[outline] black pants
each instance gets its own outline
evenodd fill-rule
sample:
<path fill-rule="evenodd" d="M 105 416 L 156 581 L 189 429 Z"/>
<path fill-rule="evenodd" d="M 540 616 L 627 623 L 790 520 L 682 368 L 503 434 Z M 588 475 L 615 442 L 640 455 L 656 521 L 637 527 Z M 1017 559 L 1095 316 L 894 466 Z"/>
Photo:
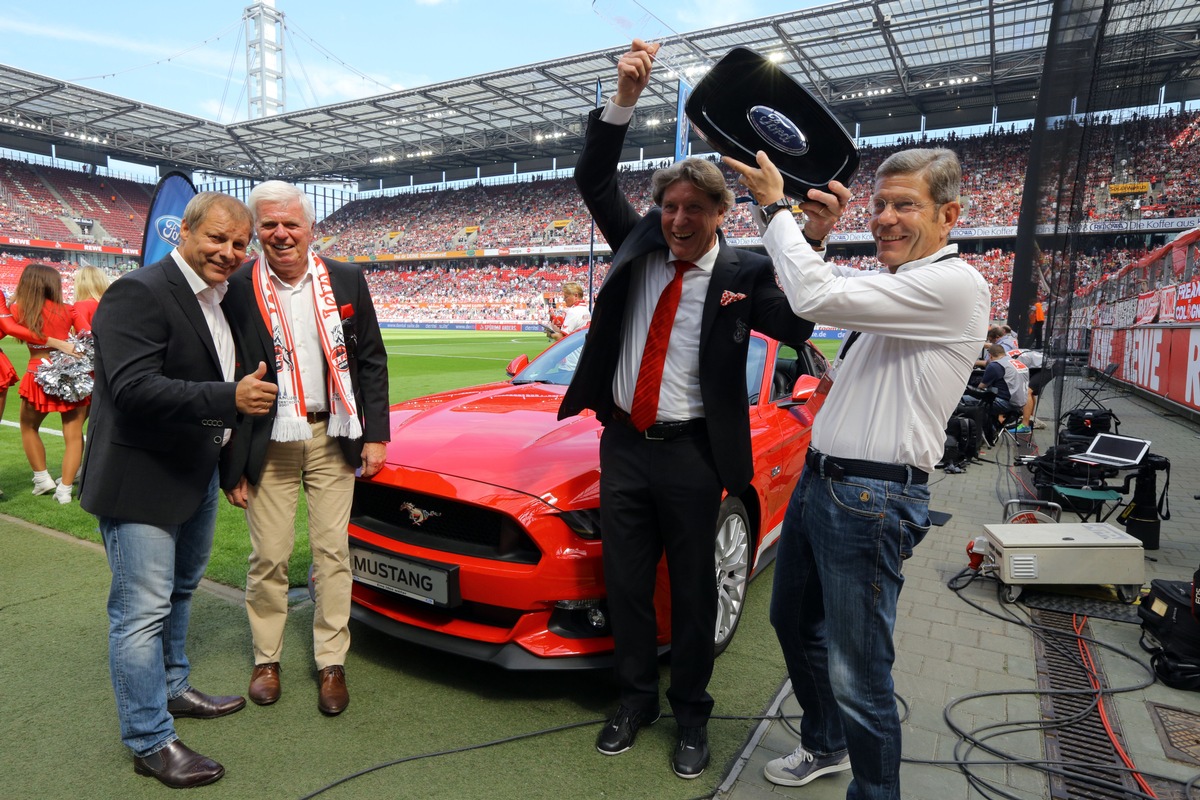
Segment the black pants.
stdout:
<path fill-rule="evenodd" d="M 712 711 L 713 700 L 706 690 L 713 668 L 717 598 L 714 557 L 716 524 L 723 488 L 715 468 L 707 435 L 703 431 L 669 441 L 649 441 L 628 426 L 614 421 L 604 429 L 600 449 L 601 477 L 601 519 L 605 576 L 615 648 L 615 672 L 623 705 L 640 712 L 658 704 L 657 625 L 654 602 L 656 570 L 665 551 L 670 582 L 671 684 L 666 694 L 679 725 L 704 725 Z"/>

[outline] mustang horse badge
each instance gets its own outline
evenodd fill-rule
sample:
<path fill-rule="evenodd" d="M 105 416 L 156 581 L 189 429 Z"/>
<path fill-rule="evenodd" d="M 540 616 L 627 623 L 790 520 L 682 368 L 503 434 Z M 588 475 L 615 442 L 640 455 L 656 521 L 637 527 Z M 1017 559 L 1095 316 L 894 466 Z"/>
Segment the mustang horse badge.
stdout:
<path fill-rule="evenodd" d="M 412 502 L 405 502 L 400 507 L 402 510 L 407 512 L 413 524 L 419 526 L 433 517 L 438 517 L 442 515 L 440 512 L 426 510 L 416 507 Z"/>

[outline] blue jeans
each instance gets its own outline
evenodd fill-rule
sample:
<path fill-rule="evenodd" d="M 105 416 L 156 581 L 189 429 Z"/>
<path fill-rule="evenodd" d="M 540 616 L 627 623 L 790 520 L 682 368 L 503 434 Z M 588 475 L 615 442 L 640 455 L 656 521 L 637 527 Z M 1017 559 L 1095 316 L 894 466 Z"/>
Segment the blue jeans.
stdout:
<path fill-rule="evenodd" d="M 219 491 L 215 470 L 206 497 L 190 518 L 181 524 L 163 526 L 104 517 L 98 519 L 113 579 L 108 600 L 110 668 L 123 742 L 139 757 L 150 756 L 178 738 L 166 703 L 189 689 L 189 664 L 184 650 L 192 595 L 204 574 L 212 546 Z"/>
<path fill-rule="evenodd" d="M 801 744 L 818 757 L 848 752 L 854 777 L 847 792 L 847 800 L 900 800 L 901 731 L 891 672 L 895 656 L 893 636 L 898 596 L 903 583 L 901 564 L 928 532 L 928 487 L 848 476 L 837 482 L 806 468 L 787 508 L 778 549 L 770 616 L 780 642 L 797 699 L 802 708 Z"/>

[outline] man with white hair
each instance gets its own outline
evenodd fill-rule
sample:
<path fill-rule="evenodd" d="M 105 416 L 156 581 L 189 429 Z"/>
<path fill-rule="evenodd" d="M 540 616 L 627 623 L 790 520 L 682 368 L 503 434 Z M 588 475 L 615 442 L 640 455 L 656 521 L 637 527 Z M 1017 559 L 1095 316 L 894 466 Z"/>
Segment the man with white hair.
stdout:
<path fill-rule="evenodd" d="M 263 255 L 245 265 L 231 278 L 224 306 L 242 341 L 245 363 L 267 362 L 267 379 L 278 384 L 278 401 L 267 417 L 245 421 L 233 439 L 230 475 L 223 486 L 231 503 L 245 509 L 252 545 L 246 595 L 255 659 L 249 690 L 250 699 L 261 706 L 274 703 L 281 694 L 280 662 L 287 612 L 288 564 L 294 543 L 294 523 L 301 486 L 305 494 L 316 601 L 313 623 L 314 654 L 318 673 L 318 708 L 325 715 L 339 715 L 350 701 L 343 667 L 349 646 L 349 620 L 352 580 L 347 529 L 357 469 L 367 478 L 382 468 L 389 436 L 387 356 L 366 281 L 360 268 L 320 257 L 310 251 L 315 214 L 311 201 L 296 186 L 269 180 L 256 187 L 248 197 Z"/>

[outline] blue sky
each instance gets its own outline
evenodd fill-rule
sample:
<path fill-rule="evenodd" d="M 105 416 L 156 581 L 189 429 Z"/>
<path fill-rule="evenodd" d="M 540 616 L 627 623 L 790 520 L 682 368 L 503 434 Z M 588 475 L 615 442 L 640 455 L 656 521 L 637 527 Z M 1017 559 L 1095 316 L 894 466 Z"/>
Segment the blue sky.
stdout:
<path fill-rule="evenodd" d="M 404 89 L 621 45 L 629 36 L 593 11 L 591 0 L 273 0 L 286 17 L 287 108 L 292 110 Z M 81 0 L 59 0 L 51 5 L 1 0 L 0 11 L 0 63 L 147 103 L 225 123 L 247 117 L 245 39 L 242 15 L 249 0 L 204 0 L 190 4 Z M 666 27 L 681 33 L 821 5 L 813 0 L 640 0 L 641 6 L 660 19 L 647 34 L 664 33 Z M 637 8 L 633 0 L 599 0 L 612 17 Z"/>

